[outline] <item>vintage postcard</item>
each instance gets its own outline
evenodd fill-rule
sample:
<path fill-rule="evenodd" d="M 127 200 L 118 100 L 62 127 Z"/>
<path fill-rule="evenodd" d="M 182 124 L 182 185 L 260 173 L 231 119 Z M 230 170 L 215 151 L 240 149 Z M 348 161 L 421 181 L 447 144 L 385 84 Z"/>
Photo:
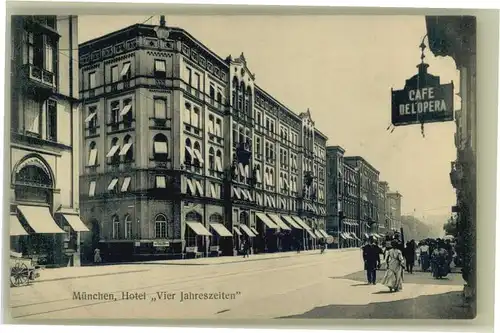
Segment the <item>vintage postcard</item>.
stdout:
<path fill-rule="evenodd" d="M 10 70 L 6 133 L 10 133 L 5 168 L 9 168 L 6 226 L 10 238 L 8 270 L 10 284 L 7 308 L 12 320 L 23 323 L 37 320 L 166 319 L 473 319 L 476 315 L 476 46 L 476 20 L 475 16 L 383 15 L 169 15 L 167 10 L 163 15 L 14 15 L 8 17 L 10 52 L 7 59 Z"/>

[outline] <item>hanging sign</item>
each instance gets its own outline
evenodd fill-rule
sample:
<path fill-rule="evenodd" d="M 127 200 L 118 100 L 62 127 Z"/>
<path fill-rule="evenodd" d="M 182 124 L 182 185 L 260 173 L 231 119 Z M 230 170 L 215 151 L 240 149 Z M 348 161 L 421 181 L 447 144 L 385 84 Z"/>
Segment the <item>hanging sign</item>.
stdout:
<path fill-rule="evenodd" d="M 403 90 L 391 90 L 392 96 L 392 124 L 396 126 L 452 121 L 454 118 L 453 92 L 454 88 L 452 82 L 448 84 L 440 84 L 440 78 L 427 73 L 428 64 L 422 63 L 418 66 L 419 70 L 418 74 L 407 80 Z"/>

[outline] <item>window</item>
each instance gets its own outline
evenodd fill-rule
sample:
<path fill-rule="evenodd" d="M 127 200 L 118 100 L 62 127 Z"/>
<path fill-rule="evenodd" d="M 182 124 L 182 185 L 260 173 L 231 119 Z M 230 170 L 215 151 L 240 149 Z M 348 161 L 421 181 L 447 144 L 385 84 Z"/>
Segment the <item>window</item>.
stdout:
<path fill-rule="evenodd" d="M 190 87 L 192 84 L 192 72 L 191 68 L 187 67 L 186 68 L 186 77 L 187 83 Z"/>
<path fill-rule="evenodd" d="M 239 85 L 238 80 L 235 76 L 233 79 L 232 86 L 232 105 L 234 109 L 237 109 L 238 87 Z"/>
<path fill-rule="evenodd" d="M 198 141 L 195 141 L 193 149 L 193 153 L 195 156 L 193 163 L 196 167 L 200 167 L 203 162 L 203 160 L 201 154 L 201 149 L 200 145 Z"/>
<path fill-rule="evenodd" d="M 218 103 L 222 103 L 222 95 L 220 91 L 218 91 L 217 94 L 217 101 Z"/>
<path fill-rule="evenodd" d="M 210 134 L 214 134 L 214 117 L 213 115 L 209 115 L 208 120 L 207 128 L 207 132 Z"/>
<path fill-rule="evenodd" d="M 238 142 L 241 144 L 245 143 L 244 142 L 244 132 L 243 127 L 240 126 L 239 129 L 239 138 Z"/>
<path fill-rule="evenodd" d="M 132 101 L 129 99 L 124 101 L 124 105 L 122 110 L 120 113 L 120 114 L 123 118 L 124 127 L 126 128 L 130 128 L 132 125 L 133 118 L 132 109 Z"/>
<path fill-rule="evenodd" d="M 95 195 L 96 181 L 91 181 L 89 184 L 89 197 L 94 197 Z"/>
<path fill-rule="evenodd" d="M 165 60 L 155 60 L 155 64 L 154 73 L 155 78 L 160 79 L 166 79 L 166 64 Z"/>
<path fill-rule="evenodd" d="M 111 103 L 110 122 L 112 125 L 116 125 L 119 123 L 120 105 L 119 101 L 115 101 Z"/>
<path fill-rule="evenodd" d="M 243 97 L 245 90 L 245 86 L 243 80 L 240 85 L 240 88 L 238 92 L 238 110 L 243 111 Z"/>
<path fill-rule="evenodd" d="M 211 100 L 215 100 L 215 89 L 212 83 L 211 85 L 210 83 L 209 94 Z"/>
<path fill-rule="evenodd" d="M 118 140 L 118 138 L 113 138 L 111 142 L 111 146 L 109 151 L 107 155 L 108 158 L 111 158 L 111 164 L 116 164 L 120 162 L 120 159 L 119 154 L 117 154 L 118 149 L 120 148 Z"/>
<path fill-rule="evenodd" d="M 121 75 L 123 81 L 126 81 L 130 79 L 131 75 L 130 71 L 131 63 L 129 62 L 125 62 L 123 65 L 122 70 L 120 74 L 120 77 Z"/>
<path fill-rule="evenodd" d="M 160 214 L 156 216 L 155 221 L 155 238 L 163 238 L 163 239 L 167 238 L 167 225 L 166 218 L 164 215 Z"/>
<path fill-rule="evenodd" d="M 191 124 L 191 104 L 186 102 L 185 104 L 184 115 L 184 123 Z"/>
<path fill-rule="evenodd" d="M 188 165 L 191 165 L 193 156 L 192 155 L 191 142 L 189 138 L 187 138 L 185 142 L 185 150 L 184 163 Z"/>
<path fill-rule="evenodd" d="M 85 120 L 86 123 L 88 124 L 89 134 L 90 135 L 96 134 L 97 128 L 97 107 L 95 106 L 93 106 L 88 108 L 88 114 L 86 119 Z"/>
<path fill-rule="evenodd" d="M 125 177 L 122 184 L 121 191 L 121 192 L 125 192 L 129 191 L 130 184 L 131 180 L 131 177 Z"/>
<path fill-rule="evenodd" d="M 47 103 L 47 139 L 53 141 L 57 141 L 57 105 L 55 101 L 53 100 L 48 100 Z"/>
<path fill-rule="evenodd" d="M 119 239 L 120 237 L 120 224 L 118 216 L 114 215 L 112 218 L 112 238 L 115 239 Z"/>
<path fill-rule="evenodd" d="M 111 83 L 114 83 L 118 81 L 118 65 L 115 65 L 111 67 Z"/>
<path fill-rule="evenodd" d="M 222 128 L 221 119 L 217 118 L 216 120 L 215 131 L 215 135 L 219 137 L 222 137 Z"/>
<path fill-rule="evenodd" d="M 222 165 L 222 154 L 221 150 L 217 150 L 215 164 L 216 162 L 216 170 L 220 172 L 224 171 L 223 170 Z"/>
<path fill-rule="evenodd" d="M 132 139 L 130 135 L 127 135 L 124 139 L 124 144 L 119 154 L 119 156 L 125 156 L 124 159 L 125 162 L 129 162 L 128 163 L 133 161 L 133 158 Z"/>
<path fill-rule="evenodd" d="M 156 161 L 160 161 L 165 162 L 168 158 L 168 152 L 167 137 L 160 133 L 154 136 L 153 141 L 153 148 L 154 160 Z"/>
<path fill-rule="evenodd" d="M 167 109 L 166 100 L 157 98 L 157 99 L 154 100 L 154 118 L 160 120 L 165 120 L 167 117 Z"/>
<path fill-rule="evenodd" d="M 89 73 L 89 89 L 93 89 L 96 88 L 97 85 L 96 80 L 96 72 L 93 72 Z"/>
<path fill-rule="evenodd" d="M 56 58 L 54 56 L 55 52 L 56 44 L 49 36 L 38 33 L 30 32 L 26 32 L 27 53 L 27 59 L 28 63 L 52 73 L 54 72 Z"/>
<path fill-rule="evenodd" d="M 262 119 L 260 118 L 262 117 L 261 112 L 257 112 L 256 115 L 256 122 L 260 127 Z"/>
<path fill-rule="evenodd" d="M 252 91 L 250 87 L 248 87 L 247 90 L 246 99 L 247 97 L 247 112 L 248 116 L 251 116 L 253 113 L 252 108 L 253 102 L 252 95 Z"/>
<path fill-rule="evenodd" d="M 131 239 L 132 237 L 132 221 L 129 214 L 128 213 L 125 217 L 124 222 L 125 220 L 125 238 L 127 239 Z"/>
<path fill-rule="evenodd" d="M 196 107 L 194 107 L 194 110 L 191 115 L 191 125 L 196 128 L 200 128 L 200 123 L 199 125 L 200 119 L 200 110 Z"/>
<path fill-rule="evenodd" d="M 161 175 L 157 175 L 155 178 L 155 184 L 156 188 L 166 188 L 166 177 Z"/>
<path fill-rule="evenodd" d="M 210 147 L 209 152 L 209 170 L 215 170 L 215 152 L 213 148 L 214 147 Z"/>
<path fill-rule="evenodd" d="M 97 152 L 96 143 L 93 141 L 92 141 L 89 146 L 89 155 L 88 166 L 95 166 L 97 163 Z"/>

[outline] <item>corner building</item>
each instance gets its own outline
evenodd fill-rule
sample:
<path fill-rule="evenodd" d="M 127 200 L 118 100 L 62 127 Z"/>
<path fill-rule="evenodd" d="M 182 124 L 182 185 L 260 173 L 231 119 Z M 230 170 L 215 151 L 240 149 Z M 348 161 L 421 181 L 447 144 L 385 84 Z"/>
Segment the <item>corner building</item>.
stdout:
<path fill-rule="evenodd" d="M 80 111 L 78 98 L 77 37 L 77 16 L 62 16 L 11 16 L 11 38 L 10 131 L 9 164 L 11 177 L 9 198 L 10 210 L 9 224 L 11 250 L 32 258 L 41 265 L 62 266 L 80 266 L 80 233 L 88 230 L 79 218 L 79 147 Z"/>
<path fill-rule="evenodd" d="M 297 115 L 255 84 L 255 75 L 249 70 L 245 56 L 221 58 L 183 29 L 160 26 L 137 24 L 80 45 L 80 94 L 84 109 L 81 146 L 82 151 L 80 184 L 83 219 L 92 231 L 84 242 L 88 261 L 94 248 L 101 248 L 104 260 L 113 261 L 136 259 L 172 258 L 238 254 L 244 239 L 249 243 L 254 253 L 291 250 L 297 247 L 304 249 L 315 247 L 318 238 L 328 236 L 325 231 L 325 146 L 327 138 L 316 129 L 310 111 Z"/>

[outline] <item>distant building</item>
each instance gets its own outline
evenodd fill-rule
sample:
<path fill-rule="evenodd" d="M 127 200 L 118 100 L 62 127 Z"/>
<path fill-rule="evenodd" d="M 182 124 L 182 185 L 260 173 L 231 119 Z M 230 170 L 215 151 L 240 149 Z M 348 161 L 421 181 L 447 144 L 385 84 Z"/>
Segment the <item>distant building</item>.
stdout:
<path fill-rule="evenodd" d="M 340 228 L 340 237 L 341 247 L 348 247 L 359 246 L 361 241 L 360 234 L 361 236 L 360 219 L 360 195 L 359 170 L 348 163 L 344 162 L 343 167 L 344 176 L 343 179 L 342 203 L 340 207 L 341 209 L 340 216 L 341 214 Z"/>
<path fill-rule="evenodd" d="M 345 175 L 344 170 L 344 162 L 343 157 L 345 150 L 339 146 L 328 146 L 326 149 L 327 162 L 326 183 L 326 203 L 327 207 L 326 230 L 329 234 L 335 236 L 336 244 L 337 246 L 341 237 L 339 232 L 341 223 L 340 214 L 343 209 L 344 183 L 344 179 Z"/>
<path fill-rule="evenodd" d="M 347 156 L 349 157 L 344 157 L 345 163 L 358 170 L 359 174 L 358 180 L 359 188 L 358 186 L 360 200 L 358 205 L 359 217 L 359 233 L 356 235 L 361 238 L 367 238 L 370 233 L 376 232 L 378 221 L 378 206 L 377 197 L 379 177 L 379 171 L 363 158 L 359 156 Z"/>
<path fill-rule="evenodd" d="M 385 181 L 380 181 L 378 184 L 378 196 L 379 194 L 378 201 L 378 229 L 379 233 L 383 234 L 387 232 L 390 228 L 389 212 L 389 208 L 387 194 L 389 190 L 389 184 Z"/>
<path fill-rule="evenodd" d="M 10 221 L 11 249 L 29 256 L 37 257 L 40 264 L 52 264 L 66 266 L 78 266 L 80 262 L 80 232 L 88 231 L 79 218 L 79 140 L 80 114 L 78 94 L 77 16 L 11 16 L 11 59 L 10 140 Z"/>
<path fill-rule="evenodd" d="M 102 247 L 105 257 L 112 261 L 133 258 L 154 258 L 215 255 L 233 255 L 239 251 L 243 239 L 249 239 L 255 252 L 271 252 L 291 249 L 298 245 L 305 249 L 315 247 L 317 238 L 325 234 L 326 200 L 326 136 L 319 132 L 309 111 L 296 114 L 258 86 L 244 56 L 221 58 L 183 29 L 151 25 L 137 24 L 84 43 L 80 45 L 80 93 L 84 109 L 82 132 L 81 188 L 82 214 L 93 234 L 86 239 L 87 253 L 96 246 Z"/>
<path fill-rule="evenodd" d="M 389 228 L 394 231 L 398 231 L 399 232 L 402 225 L 401 222 L 401 202 L 402 196 L 398 191 L 392 192 L 387 193 L 387 197 L 389 204 L 389 219 L 390 223 L 389 224 Z"/>

